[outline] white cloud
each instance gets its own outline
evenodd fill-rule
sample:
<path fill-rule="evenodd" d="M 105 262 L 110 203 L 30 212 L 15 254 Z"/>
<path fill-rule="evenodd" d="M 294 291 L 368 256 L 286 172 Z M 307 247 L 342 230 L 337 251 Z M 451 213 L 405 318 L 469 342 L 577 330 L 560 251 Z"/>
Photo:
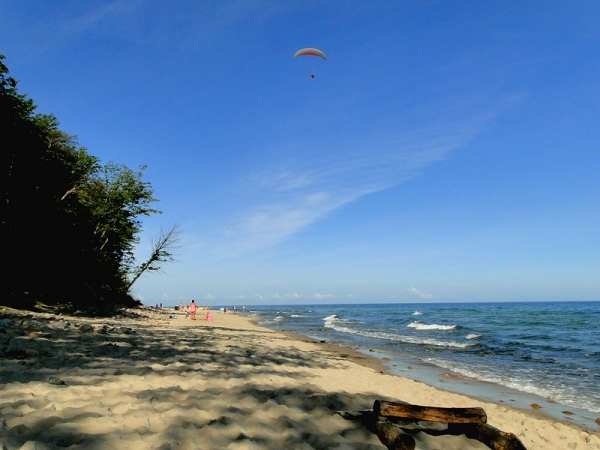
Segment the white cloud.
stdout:
<path fill-rule="evenodd" d="M 246 252 L 275 245 L 306 228 L 312 224 L 325 218 L 334 211 L 366 195 L 389 188 L 416 176 L 427 167 L 448 157 L 451 151 L 463 145 L 477 133 L 479 127 L 465 125 L 435 130 L 431 128 L 373 142 L 353 143 L 353 148 L 324 151 L 300 163 L 291 164 L 287 167 L 271 167 L 251 177 L 246 188 L 254 193 L 255 198 L 250 198 L 247 206 L 240 211 L 235 223 L 228 231 L 228 236 L 235 242 L 236 252 Z"/>
<path fill-rule="evenodd" d="M 45 15 L 43 20 L 33 24 L 27 28 L 31 31 L 21 40 L 21 52 L 26 60 L 34 59 L 70 41 L 77 39 L 83 34 L 101 25 L 106 25 L 108 30 L 115 26 L 115 20 L 124 17 L 130 17 L 144 4 L 145 0 L 116 0 L 108 2 L 104 2 L 98 6 L 87 6 L 87 2 L 83 2 L 77 7 L 54 8 L 53 15 L 50 21 Z"/>
<path fill-rule="evenodd" d="M 255 294 L 254 298 L 261 300 L 317 300 L 330 299 L 337 298 L 337 296 L 332 294 L 327 294 L 317 293 L 309 294 L 291 293 L 283 294 L 275 293 L 265 295 L 259 294 Z"/>
<path fill-rule="evenodd" d="M 312 297 L 316 299 L 327 299 L 334 298 L 337 296 L 330 294 L 324 294 L 314 293 Z"/>
<path fill-rule="evenodd" d="M 426 299 L 432 299 L 435 297 L 431 294 L 422 292 L 422 291 L 414 287 L 410 287 L 409 292 L 411 292 L 417 295 L 421 298 Z"/>

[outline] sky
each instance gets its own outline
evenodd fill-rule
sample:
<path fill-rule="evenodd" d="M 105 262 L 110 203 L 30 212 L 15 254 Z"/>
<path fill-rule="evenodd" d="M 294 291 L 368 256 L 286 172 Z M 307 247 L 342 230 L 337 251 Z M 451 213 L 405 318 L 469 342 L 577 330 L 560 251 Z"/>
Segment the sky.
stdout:
<path fill-rule="evenodd" d="M 145 218 L 136 256 L 143 261 L 161 229 L 178 224 L 181 239 L 175 262 L 135 282 L 131 293 L 145 304 L 172 305 L 191 301 L 220 306 L 269 304 L 334 303 L 534 301 L 600 300 L 600 2 L 592 1 L 323 1 L 221 0 L 217 1 L 99 0 L 0 0 L 0 49 L 21 93 L 27 93 L 41 112 L 56 114 L 62 130 L 78 136 L 79 143 L 104 163 L 112 161 L 136 169 L 145 164 L 144 179 L 152 184 L 162 214 Z M 293 56 L 302 47 L 320 48 L 328 57 Z"/>

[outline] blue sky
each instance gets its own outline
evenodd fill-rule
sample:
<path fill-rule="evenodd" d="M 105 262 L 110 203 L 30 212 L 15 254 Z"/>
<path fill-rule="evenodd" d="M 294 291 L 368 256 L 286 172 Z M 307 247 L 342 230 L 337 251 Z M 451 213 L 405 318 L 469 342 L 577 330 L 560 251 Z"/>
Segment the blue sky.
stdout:
<path fill-rule="evenodd" d="M 557 300 L 600 300 L 600 3 L 596 1 L 370 1 L 366 2 L 288 1 L 42 1 L 0 0 L 0 49 L 21 90 L 34 99 L 40 112 L 56 114 L 63 130 L 76 135 L 93 156 L 134 167 L 148 165 L 144 178 L 152 184 L 163 214 L 145 220 L 138 253 L 143 260 L 160 228 L 179 223 L 183 238 L 175 263 L 136 282 L 133 294 L 148 304 L 196 301 L 216 305 L 308 303 Z M 302 47 L 320 47 L 329 58 L 292 57 Z"/>

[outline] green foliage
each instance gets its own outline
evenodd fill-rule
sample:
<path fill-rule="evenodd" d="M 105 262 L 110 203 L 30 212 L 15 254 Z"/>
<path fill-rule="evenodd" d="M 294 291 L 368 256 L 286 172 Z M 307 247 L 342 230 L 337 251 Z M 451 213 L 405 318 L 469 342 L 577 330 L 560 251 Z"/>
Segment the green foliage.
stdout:
<path fill-rule="evenodd" d="M 125 279 L 134 263 L 133 253 L 134 247 L 138 240 L 137 236 L 141 229 L 141 223 L 140 216 L 148 216 L 159 211 L 149 206 L 157 200 L 152 197 L 153 192 L 149 183 L 142 181 L 142 167 L 139 172 L 135 172 L 123 165 L 109 164 L 99 168 L 81 189 L 77 193 L 81 202 L 90 210 L 94 227 L 93 234 L 93 242 L 99 256 L 107 263 L 114 261 L 120 261 L 119 273 Z"/>
<path fill-rule="evenodd" d="M 133 250 L 141 230 L 141 217 L 160 212 L 150 206 L 156 201 L 150 184 L 142 180 L 143 166 L 137 173 L 123 165 L 111 163 L 104 165 L 77 143 L 77 138 L 60 130 L 58 120 L 52 115 L 35 114 L 36 107 L 32 100 L 17 92 L 17 81 L 8 75 L 8 69 L 0 57 L 0 232 L 8 245 L 3 253 L 6 270 L 0 293 L 0 302 L 25 307 L 36 300 L 48 303 L 61 303 L 134 302 L 127 294 L 130 283 L 128 276 L 136 271 Z"/>

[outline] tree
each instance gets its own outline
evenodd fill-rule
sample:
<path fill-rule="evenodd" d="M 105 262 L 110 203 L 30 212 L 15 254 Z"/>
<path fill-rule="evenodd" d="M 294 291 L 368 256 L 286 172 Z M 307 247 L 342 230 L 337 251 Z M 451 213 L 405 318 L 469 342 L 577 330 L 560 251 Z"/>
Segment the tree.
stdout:
<path fill-rule="evenodd" d="M 4 57 L 0 56 L 0 231 L 5 243 L 3 254 L 5 261 L 5 281 L 2 285 L 3 297 L 15 297 L 25 301 L 30 297 L 47 297 L 58 291 L 70 291 L 62 288 L 65 272 L 75 276 L 72 270 L 86 266 L 82 263 L 72 268 L 69 263 L 78 252 L 76 240 L 81 234 L 82 215 L 74 203 L 59 205 L 59 201 L 65 190 L 74 185 L 87 169 L 81 167 L 86 154 L 85 149 L 79 148 L 74 137 L 58 130 L 58 122 L 53 115 L 34 114 L 36 107 L 32 100 L 17 92 L 17 81 L 8 76 L 8 70 L 2 61 Z M 94 164 L 93 158 L 89 157 L 85 164 Z M 64 257 L 65 262 L 57 264 L 59 257 Z"/>
<path fill-rule="evenodd" d="M 50 303 L 135 303 L 127 294 L 132 283 L 129 279 L 132 273 L 141 275 L 145 270 L 158 270 L 160 263 L 172 260 L 169 250 L 176 235 L 175 230 L 160 237 L 149 262 L 137 267 L 132 254 L 142 227 L 141 217 L 161 212 L 150 206 L 156 201 L 150 184 L 142 179 L 144 167 L 136 172 L 123 165 L 113 163 L 103 164 L 78 144 L 77 137 L 60 130 L 58 120 L 52 115 L 36 114 L 33 101 L 17 91 L 17 81 L 8 75 L 8 69 L 3 62 L 4 56 L 0 55 L 0 234 L 3 238 L 4 281 L 0 286 L 0 301 L 22 307 L 29 306 L 35 301 Z"/>
<path fill-rule="evenodd" d="M 131 272 L 132 278 L 127 287 L 128 291 L 130 290 L 132 286 L 141 276 L 145 271 L 162 271 L 161 263 L 173 262 L 174 258 L 172 252 L 174 249 L 179 248 L 180 236 L 178 225 L 176 224 L 166 230 L 161 228 L 158 238 L 153 241 L 151 254 L 147 261 L 141 264 Z"/>
<path fill-rule="evenodd" d="M 110 163 L 102 167 L 81 186 L 76 192 L 81 202 L 90 210 L 93 227 L 93 244 L 100 258 L 108 264 L 118 264 L 117 272 L 123 280 L 123 288 L 127 285 L 126 278 L 133 260 L 133 250 L 138 241 L 138 235 L 141 230 L 141 221 L 139 217 L 161 212 L 149 206 L 157 199 L 152 197 L 153 191 L 149 183 L 142 181 L 142 171 L 146 168 L 142 166 L 139 172 L 135 172 L 123 165 Z"/>

